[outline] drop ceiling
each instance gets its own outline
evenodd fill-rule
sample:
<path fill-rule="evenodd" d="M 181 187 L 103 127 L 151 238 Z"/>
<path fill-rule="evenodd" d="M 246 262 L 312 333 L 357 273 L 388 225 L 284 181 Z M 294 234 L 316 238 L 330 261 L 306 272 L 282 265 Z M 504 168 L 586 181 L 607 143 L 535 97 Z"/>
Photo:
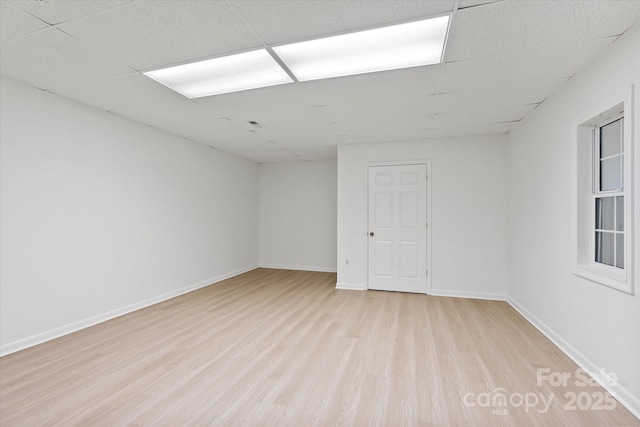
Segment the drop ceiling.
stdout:
<path fill-rule="evenodd" d="M 0 74 L 44 90 L 257 162 L 335 159 L 337 145 L 411 140 L 440 137 L 507 132 L 640 19 L 640 1 L 445 0 L 439 1 L 335 1 L 239 1 L 1 0 L 0 5 Z M 190 100 L 142 75 L 144 71 L 258 48 L 419 19 L 446 13 L 453 15 L 443 64 L 285 85 Z"/>

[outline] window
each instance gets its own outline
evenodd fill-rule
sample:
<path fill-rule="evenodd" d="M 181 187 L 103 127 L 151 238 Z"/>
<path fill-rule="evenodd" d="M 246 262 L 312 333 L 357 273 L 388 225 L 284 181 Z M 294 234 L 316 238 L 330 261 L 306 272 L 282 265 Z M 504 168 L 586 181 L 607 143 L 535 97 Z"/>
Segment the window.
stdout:
<path fill-rule="evenodd" d="M 625 106 L 630 106 L 630 95 L 617 97 L 617 102 L 610 102 L 584 115 L 588 118 L 577 120 L 574 134 L 576 143 L 574 153 L 575 168 L 574 195 L 574 233 L 575 237 L 574 268 L 575 274 L 622 291 L 633 293 L 633 253 L 632 241 L 633 231 L 632 174 L 631 115 L 625 115 Z"/>

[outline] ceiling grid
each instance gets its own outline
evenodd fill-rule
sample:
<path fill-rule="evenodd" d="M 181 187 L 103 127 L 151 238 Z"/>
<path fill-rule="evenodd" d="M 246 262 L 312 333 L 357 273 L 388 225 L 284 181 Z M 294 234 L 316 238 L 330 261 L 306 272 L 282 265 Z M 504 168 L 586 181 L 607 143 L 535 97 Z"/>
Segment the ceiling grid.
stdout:
<path fill-rule="evenodd" d="M 640 1 L 572 0 L 561 1 L 457 0 L 414 1 L 360 0 L 270 1 L 128 0 L 0 0 L 0 73 L 4 76 L 162 130 L 258 162 L 331 159 L 336 157 L 336 145 L 398 141 L 507 132 L 640 19 Z M 290 43 L 427 18 L 451 13 L 450 31 L 442 64 L 303 82 L 189 100 L 143 75 L 144 71 Z"/>

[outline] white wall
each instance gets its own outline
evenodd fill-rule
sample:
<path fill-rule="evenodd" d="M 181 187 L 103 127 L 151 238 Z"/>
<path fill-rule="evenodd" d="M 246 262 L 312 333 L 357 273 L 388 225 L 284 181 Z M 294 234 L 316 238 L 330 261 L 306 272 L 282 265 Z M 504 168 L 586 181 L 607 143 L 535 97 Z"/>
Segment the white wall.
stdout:
<path fill-rule="evenodd" d="M 253 163 L 12 81 L 1 79 L 1 199 L 0 352 L 6 353 L 237 273 L 255 267 L 258 261 L 258 165 Z"/>
<path fill-rule="evenodd" d="M 618 375 L 620 385 L 613 390 L 639 415 L 640 411 L 640 288 L 638 272 L 640 268 L 640 171 L 640 109 L 638 85 L 640 81 L 640 26 L 617 41 L 601 56 L 571 79 L 559 92 L 545 102 L 518 127 L 509 134 L 509 192 L 510 196 L 509 294 L 513 304 L 576 360 L 589 370 L 605 369 Z M 573 143 L 572 126 L 578 117 L 601 99 L 620 90 L 629 90 L 632 83 L 636 85 L 634 112 L 626 111 L 626 116 L 635 120 L 635 221 L 636 225 L 635 246 L 636 296 L 630 295 L 581 278 L 572 274 L 572 163 L 571 150 Z"/>
<path fill-rule="evenodd" d="M 260 182 L 260 265 L 264 267 L 336 272 L 336 207 L 337 203 L 336 160 L 329 161 L 274 163 L 260 164 L 259 170 Z"/>
<path fill-rule="evenodd" d="M 431 160 L 431 213 L 432 253 L 431 280 L 431 294 L 505 299 L 507 287 L 507 252 L 506 135 L 493 135 L 412 142 L 340 146 L 338 150 L 338 286 L 349 288 L 367 288 L 367 169 L 370 162 L 421 160 Z M 350 265 L 344 265 L 347 258 Z"/>

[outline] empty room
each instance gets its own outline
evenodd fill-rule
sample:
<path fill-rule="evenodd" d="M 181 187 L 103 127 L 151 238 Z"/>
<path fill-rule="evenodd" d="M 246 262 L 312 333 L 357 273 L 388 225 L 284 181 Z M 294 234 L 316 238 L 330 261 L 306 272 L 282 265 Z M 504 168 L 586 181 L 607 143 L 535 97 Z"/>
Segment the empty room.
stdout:
<path fill-rule="evenodd" d="M 640 426 L 640 89 L 640 0 L 448 0 L 426 1 L 358 0 L 0 0 L 0 426 L 403 426 Z"/>

